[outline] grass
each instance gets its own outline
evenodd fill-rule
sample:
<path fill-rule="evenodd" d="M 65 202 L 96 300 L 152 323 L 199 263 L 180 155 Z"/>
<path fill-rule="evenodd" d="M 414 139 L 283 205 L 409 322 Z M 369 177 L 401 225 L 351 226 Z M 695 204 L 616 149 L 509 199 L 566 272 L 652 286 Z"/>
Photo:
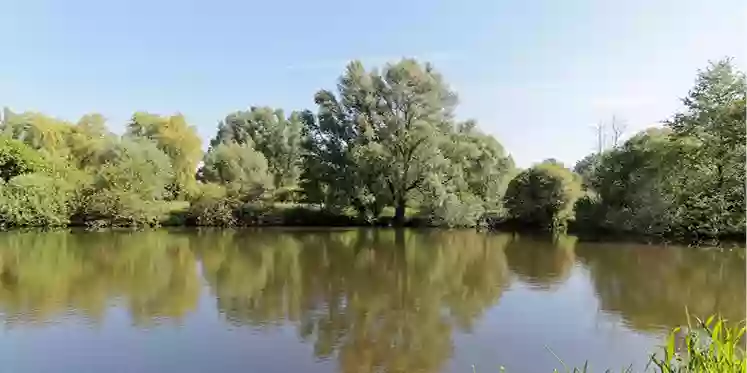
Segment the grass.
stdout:
<path fill-rule="evenodd" d="M 743 338 L 745 331 L 745 321 L 730 326 L 722 317 L 711 316 L 705 321 L 695 317 L 695 328 L 688 314 L 688 324 L 687 331 L 684 341 L 685 348 L 678 351 L 675 341 L 677 334 L 681 331 L 678 327 L 670 333 L 661 355 L 653 354 L 649 365 L 653 365 L 658 373 L 687 373 L 692 372 L 715 373 L 745 372 L 747 368 Z"/>

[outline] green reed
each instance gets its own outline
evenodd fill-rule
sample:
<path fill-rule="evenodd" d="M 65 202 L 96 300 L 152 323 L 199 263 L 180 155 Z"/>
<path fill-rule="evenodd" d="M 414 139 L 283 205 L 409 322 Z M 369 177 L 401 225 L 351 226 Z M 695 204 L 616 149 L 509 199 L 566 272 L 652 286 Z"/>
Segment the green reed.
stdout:
<path fill-rule="evenodd" d="M 695 323 L 694 327 L 688 314 L 688 326 L 684 341 L 684 348 L 677 349 L 675 342 L 677 334 L 681 332 L 681 328 L 675 328 L 670 334 L 665 345 L 662 349 L 661 357 L 656 354 L 652 354 L 649 366 L 653 366 L 657 372 L 666 373 L 682 373 L 699 372 L 708 373 L 715 372 L 724 373 L 737 372 L 744 373 L 747 368 L 743 338 L 745 331 L 745 321 L 730 326 L 721 316 L 712 316 L 705 320 L 695 317 Z"/>

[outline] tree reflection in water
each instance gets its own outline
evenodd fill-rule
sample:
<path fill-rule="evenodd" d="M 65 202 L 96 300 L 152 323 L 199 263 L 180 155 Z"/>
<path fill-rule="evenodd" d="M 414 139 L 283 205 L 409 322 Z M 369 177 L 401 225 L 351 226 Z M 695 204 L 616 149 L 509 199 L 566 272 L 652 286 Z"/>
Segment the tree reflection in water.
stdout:
<path fill-rule="evenodd" d="M 527 286 L 523 291 L 553 291 L 573 276 L 581 276 L 592 285 L 598 299 L 603 312 L 618 315 L 629 326 L 640 331 L 656 331 L 684 323 L 686 305 L 692 314 L 705 315 L 718 312 L 733 320 L 744 319 L 745 289 L 744 250 L 723 253 L 685 248 L 608 244 L 577 244 L 573 237 L 561 236 L 551 240 L 504 234 L 487 234 L 469 230 L 448 231 L 375 229 L 328 230 L 263 229 L 259 230 L 225 230 L 74 233 L 64 232 L 7 232 L 0 234 L 0 317 L 6 325 L 38 325 L 76 315 L 95 325 L 102 323 L 110 306 L 126 310 L 136 327 L 146 327 L 158 322 L 183 322 L 186 315 L 196 310 L 199 297 L 211 299 L 226 322 L 236 326 L 272 330 L 274 326 L 294 325 L 300 338 L 312 344 L 317 358 L 336 359 L 342 371 L 440 371 L 451 356 L 455 332 L 472 330 L 488 308 L 494 307 L 513 280 Z M 204 280 L 209 290 L 201 292 Z"/>
<path fill-rule="evenodd" d="M 306 340 L 313 341 L 317 357 L 327 358 L 337 354 L 342 371 L 436 371 L 451 355 L 451 334 L 454 327 L 469 329 L 484 310 L 496 302 L 509 283 L 503 249 L 509 236 L 477 234 L 473 231 L 416 233 L 411 231 L 379 230 L 351 230 L 342 232 L 297 232 L 280 236 L 273 234 L 223 236 L 217 248 L 199 251 L 205 267 L 205 276 L 215 290 L 219 308 L 231 322 L 259 326 L 290 320 L 299 321 L 299 334 Z"/>

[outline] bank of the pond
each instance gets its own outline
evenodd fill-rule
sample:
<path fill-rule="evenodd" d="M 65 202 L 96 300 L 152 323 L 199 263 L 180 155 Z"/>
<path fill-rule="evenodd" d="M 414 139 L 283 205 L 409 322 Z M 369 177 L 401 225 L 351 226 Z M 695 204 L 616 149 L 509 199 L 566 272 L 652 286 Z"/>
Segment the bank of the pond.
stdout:
<path fill-rule="evenodd" d="M 364 218 L 352 211 L 336 213 L 312 205 L 298 204 L 246 204 L 226 211 L 206 210 L 195 211 L 188 205 L 177 205 L 160 219 L 159 225 L 170 227 L 186 226 L 191 227 L 380 227 L 398 227 L 392 208 L 386 209 L 376 218 Z M 708 235 L 693 233 L 666 233 L 654 234 L 637 230 L 616 230 L 572 223 L 561 231 L 554 232 L 550 229 L 496 216 L 486 216 L 473 225 L 448 225 L 420 214 L 416 209 L 409 209 L 401 228 L 472 229 L 492 231 L 527 233 L 534 235 L 572 234 L 586 241 L 657 243 L 705 244 L 710 245 L 722 244 L 744 246 L 745 238 L 744 232 L 718 235 Z"/>
<path fill-rule="evenodd" d="M 100 229 L 105 228 L 197 228 L 201 227 L 218 228 L 284 227 L 351 228 L 400 228 L 455 229 L 474 229 L 482 231 L 528 234 L 535 236 L 545 236 L 549 239 L 558 234 L 571 234 L 586 242 L 632 242 L 650 244 L 681 244 L 732 247 L 744 247 L 745 237 L 744 233 L 717 236 L 670 234 L 649 234 L 645 232 L 604 229 L 593 229 L 572 224 L 561 232 L 502 218 L 492 217 L 481 219 L 475 225 L 449 225 L 433 221 L 426 216 L 420 215 L 416 209 L 410 209 L 406 219 L 399 226 L 396 222 L 393 211 L 384 210 L 382 214 L 375 218 L 363 218 L 352 211 L 336 213 L 311 205 L 287 203 L 259 204 L 244 204 L 237 206 L 196 210 L 188 202 L 173 202 L 166 205 L 161 213 L 148 220 L 114 219 L 97 219 L 89 217 L 74 217 L 66 224 L 23 226 L 4 225 L 0 230 L 72 228 Z"/>

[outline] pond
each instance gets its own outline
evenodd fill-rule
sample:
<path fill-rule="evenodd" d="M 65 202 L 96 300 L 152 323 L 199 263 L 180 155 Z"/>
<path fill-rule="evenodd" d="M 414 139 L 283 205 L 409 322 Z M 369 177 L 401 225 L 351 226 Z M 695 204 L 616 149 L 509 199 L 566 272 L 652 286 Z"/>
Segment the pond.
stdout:
<path fill-rule="evenodd" d="M 562 367 L 553 353 L 570 365 L 582 365 L 587 359 L 595 372 L 629 366 L 642 369 L 669 329 L 685 322 L 685 306 L 691 314 L 706 315 L 717 312 L 732 320 L 745 318 L 745 250 L 727 251 L 617 243 L 578 243 L 574 237 L 547 238 L 460 230 L 451 231 L 371 229 L 312 230 L 296 229 L 258 229 L 250 230 L 160 230 L 137 232 L 0 232 L 0 372 L 22 372 L 473 372 L 499 372 L 502 365 L 508 373 L 548 372 Z"/>

